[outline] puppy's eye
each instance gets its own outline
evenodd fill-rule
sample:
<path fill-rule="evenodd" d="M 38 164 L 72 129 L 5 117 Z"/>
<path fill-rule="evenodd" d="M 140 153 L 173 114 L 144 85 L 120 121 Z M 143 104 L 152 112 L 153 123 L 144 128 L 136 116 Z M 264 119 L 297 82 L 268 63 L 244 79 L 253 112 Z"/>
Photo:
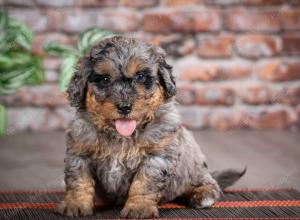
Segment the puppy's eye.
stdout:
<path fill-rule="evenodd" d="M 143 72 L 138 72 L 135 77 L 135 80 L 140 83 L 144 83 L 146 79 L 145 73 Z"/>
<path fill-rule="evenodd" d="M 140 83 L 145 83 L 145 82 L 149 76 L 150 70 L 146 68 L 146 69 L 141 70 L 136 73 L 135 80 Z"/>
<path fill-rule="evenodd" d="M 110 79 L 108 75 L 102 75 L 96 74 L 92 74 L 90 80 L 90 81 L 95 83 L 101 86 L 105 86 L 109 84 L 110 83 Z"/>

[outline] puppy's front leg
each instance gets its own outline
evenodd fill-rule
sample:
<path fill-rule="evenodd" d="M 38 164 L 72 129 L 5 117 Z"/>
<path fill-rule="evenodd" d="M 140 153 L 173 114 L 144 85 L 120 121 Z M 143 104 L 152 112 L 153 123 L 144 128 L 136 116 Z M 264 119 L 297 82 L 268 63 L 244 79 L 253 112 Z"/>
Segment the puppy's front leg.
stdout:
<path fill-rule="evenodd" d="M 71 155 L 67 155 L 67 157 L 65 160 L 66 167 L 65 168 L 65 175 L 66 191 L 64 199 L 57 208 L 57 211 L 61 214 L 66 215 L 71 217 L 78 216 L 82 216 L 91 215 L 93 211 L 93 205 L 94 207 L 93 201 L 95 193 L 95 188 L 94 190 L 95 182 L 90 171 L 89 165 L 90 159 L 79 156 Z"/>
<path fill-rule="evenodd" d="M 169 190 L 167 186 L 170 186 L 171 176 L 174 176 L 176 170 L 175 168 L 177 164 L 177 155 L 167 155 L 167 152 L 161 152 L 148 158 L 147 158 L 139 168 L 131 184 L 128 195 L 128 198 L 122 211 L 121 212 L 121 217 L 134 218 L 149 218 L 158 217 L 158 208 L 157 206 L 161 199 L 166 196 L 166 192 Z"/>
<path fill-rule="evenodd" d="M 138 175 L 138 177 L 134 179 L 134 180 L 130 188 L 128 198 L 124 207 L 122 211 L 121 212 L 121 217 L 126 218 L 149 218 L 158 217 L 158 210 L 157 205 L 159 201 L 160 197 L 160 193 L 158 192 L 153 191 L 149 190 L 149 187 L 147 187 L 148 181 L 147 177 L 142 175 Z"/>

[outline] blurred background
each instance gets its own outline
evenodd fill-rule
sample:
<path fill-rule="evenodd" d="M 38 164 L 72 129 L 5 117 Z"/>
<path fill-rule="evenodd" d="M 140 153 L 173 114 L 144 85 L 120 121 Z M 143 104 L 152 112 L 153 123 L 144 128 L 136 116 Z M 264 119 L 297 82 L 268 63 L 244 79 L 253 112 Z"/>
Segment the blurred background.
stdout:
<path fill-rule="evenodd" d="M 63 187 L 64 128 L 72 116 L 73 110 L 69 108 L 63 91 L 69 79 L 68 71 L 72 73 L 77 57 L 85 51 L 79 51 L 79 46 L 85 38 L 81 33 L 93 27 L 102 28 L 108 30 L 103 35 L 109 35 L 110 31 L 137 38 L 162 47 L 168 53 L 168 61 L 172 66 L 177 79 L 178 91 L 176 96 L 184 125 L 193 130 L 197 140 L 207 155 L 212 168 L 236 166 L 241 167 L 248 165 L 248 173 L 238 186 L 243 187 L 300 187 L 300 135 L 299 131 L 300 117 L 300 0 L 50 0 L 0 0 L 1 11 L 6 11 L 11 18 L 23 23 L 32 31 L 31 42 L 22 23 L 14 29 L 24 31 L 14 39 L 19 45 L 11 52 L 11 39 L 0 38 L 6 49 L 2 49 L 0 59 L 0 86 L 2 86 L 0 115 L 3 135 L 0 139 L 0 189 L 55 188 Z M 23 58 L 16 55 L 23 53 L 29 57 L 29 79 L 25 77 L 12 80 L 16 76 L 13 67 L 17 67 Z M 14 72 L 5 77 L 6 62 L 10 62 L 8 70 Z M 53 41 L 61 44 L 50 45 Z M 14 84 L 6 84 L 10 79 Z"/>

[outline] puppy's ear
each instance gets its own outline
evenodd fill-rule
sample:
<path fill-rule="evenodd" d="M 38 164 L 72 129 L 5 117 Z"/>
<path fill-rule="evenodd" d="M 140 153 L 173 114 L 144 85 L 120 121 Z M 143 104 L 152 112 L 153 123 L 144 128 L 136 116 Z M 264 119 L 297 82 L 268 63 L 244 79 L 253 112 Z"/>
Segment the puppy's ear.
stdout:
<path fill-rule="evenodd" d="M 165 52 L 160 48 L 158 48 L 157 51 L 159 56 L 158 61 L 159 64 L 158 69 L 158 73 L 160 84 L 164 87 L 165 91 L 165 95 L 167 99 L 168 99 L 176 95 L 176 85 L 175 78 L 172 73 L 172 66 L 168 65 L 165 59 L 166 57 L 166 56 Z"/>
<path fill-rule="evenodd" d="M 87 84 L 88 78 L 92 71 L 92 65 L 90 60 L 89 57 L 82 57 L 79 62 L 77 69 L 70 82 L 68 89 L 67 88 L 68 97 L 71 106 L 78 108 L 84 108 L 85 104 L 85 97 L 87 88 Z"/>

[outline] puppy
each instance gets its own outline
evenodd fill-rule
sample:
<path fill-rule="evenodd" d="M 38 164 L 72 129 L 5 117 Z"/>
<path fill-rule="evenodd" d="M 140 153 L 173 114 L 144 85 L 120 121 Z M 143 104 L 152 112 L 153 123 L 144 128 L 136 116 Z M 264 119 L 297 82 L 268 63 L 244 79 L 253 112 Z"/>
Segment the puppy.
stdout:
<path fill-rule="evenodd" d="M 158 204 L 174 200 L 179 197 L 185 198 L 191 207 L 202 208 L 211 207 L 220 196 L 221 189 L 235 182 L 244 172 L 231 170 L 212 176 L 208 170 L 205 157 L 189 131 L 182 127 L 180 118 L 175 106 L 174 96 L 176 92 L 175 79 L 171 72 L 172 68 L 165 61 L 165 54 L 162 49 L 139 41 L 135 39 L 117 36 L 104 40 L 92 48 L 89 55 L 81 59 L 77 71 L 71 81 L 68 90 L 69 99 L 72 106 L 77 109 L 75 118 L 69 125 L 67 129 L 67 146 L 65 162 L 65 175 L 66 191 L 64 199 L 58 206 L 58 211 L 62 214 L 69 216 L 84 216 L 93 214 L 94 199 L 96 194 L 106 202 L 125 206 L 121 212 L 121 217 L 136 218 L 145 218 L 158 217 Z"/>

